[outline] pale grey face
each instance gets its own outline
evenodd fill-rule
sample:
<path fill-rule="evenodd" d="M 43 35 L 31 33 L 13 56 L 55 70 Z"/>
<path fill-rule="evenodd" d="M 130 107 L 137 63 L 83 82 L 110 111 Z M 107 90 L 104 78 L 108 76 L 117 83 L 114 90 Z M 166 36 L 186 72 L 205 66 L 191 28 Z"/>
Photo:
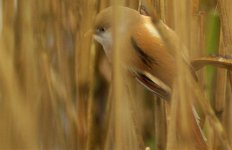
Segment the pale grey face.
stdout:
<path fill-rule="evenodd" d="M 111 51 L 110 51 L 112 48 L 112 35 L 109 28 L 103 27 L 104 26 L 100 26 L 95 29 L 94 38 L 97 42 L 101 44 L 105 52 L 108 57 L 111 57 Z"/>
<path fill-rule="evenodd" d="M 140 19 L 140 17 L 139 13 L 135 10 L 125 7 L 119 6 L 118 9 L 120 10 L 121 14 L 119 20 L 117 20 L 118 24 L 114 24 L 113 21 L 114 16 L 113 13 L 113 8 L 111 7 L 109 7 L 103 10 L 96 16 L 94 28 L 94 34 L 93 38 L 99 43 L 102 45 L 107 56 L 110 57 L 112 56 L 113 38 L 112 31 L 114 27 L 115 31 L 116 33 L 117 31 L 117 38 L 120 34 L 121 36 L 118 38 L 124 42 L 125 41 L 125 37 L 129 36 L 129 30 L 133 24 L 137 24 Z"/>

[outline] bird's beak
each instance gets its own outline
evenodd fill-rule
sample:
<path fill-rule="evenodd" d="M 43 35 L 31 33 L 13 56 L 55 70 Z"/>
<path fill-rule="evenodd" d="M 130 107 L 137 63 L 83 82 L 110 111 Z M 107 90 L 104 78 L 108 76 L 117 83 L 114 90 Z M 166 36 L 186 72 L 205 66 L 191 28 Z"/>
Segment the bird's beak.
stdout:
<path fill-rule="evenodd" d="M 84 37 L 93 36 L 93 39 L 98 42 L 100 43 L 100 37 L 95 33 L 93 29 L 89 29 L 84 35 Z"/>
<path fill-rule="evenodd" d="M 94 34 L 93 37 L 93 39 L 99 43 L 101 43 L 101 39 L 98 35 Z"/>
<path fill-rule="evenodd" d="M 89 29 L 89 30 L 85 32 L 84 37 L 86 37 L 92 35 L 94 33 L 93 30 L 94 29 Z"/>

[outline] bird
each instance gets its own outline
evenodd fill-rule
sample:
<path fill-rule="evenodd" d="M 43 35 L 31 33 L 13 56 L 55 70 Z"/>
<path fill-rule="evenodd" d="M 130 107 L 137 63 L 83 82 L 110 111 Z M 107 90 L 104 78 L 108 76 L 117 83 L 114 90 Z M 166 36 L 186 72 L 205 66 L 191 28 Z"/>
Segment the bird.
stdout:
<path fill-rule="evenodd" d="M 111 62 L 113 53 L 114 41 L 113 30 L 117 27 L 118 35 L 118 39 L 120 39 L 120 47 L 123 54 L 120 59 L 121 59 L 123 68 L 126 68 L 130 75 L 136 79 L 140 83 L 149 90 L 156 94 L 158 96 L 164 99 L 169 101 L 171 97 L 172 89 L 174 81 L 177 75 L 176 71 L 177 63 L 175 57 L 175 53 L 167 47 L 157 29 L 153 24 L 151 19 L 149 16 L 143 15 L 138 11 L 127 7 L 121 6 L 117 6 L 118 11 L 122 14 L 119 21 L 116 27 L 112 19 L 114 16 L 113 7 L 109 7 L 104 9 L 98 13 L 95 20 L 93 30 L 93 37 L 103 48 L 110 62 Z M 204 150 L 206 146 L 201 130 L 196 120 L 196 117 L 193 110 L 190 115 L 192 127 L 193 134 L 196 140 L 196 147 L 203 147 Z M 196 66 L 202 67 L 202 59 L 199 64 L 197 59 L 195 62 Z M 171 33 L 175 34 L 169 27 L 164 24 L 164 27 Z M 191 65 L 189 68 L 191 69 Z"/>
<path fill-rule="evenodd" d="M 93 30 L 94 34 L 93 37 L 97 42 L 101 44 L 107 56 L 110 61 L 112 60 L 113 48 L 114 47 L 113 30 L 116 27 L 118 32 L 119 32 L 118 37 L 121 43 L 121 47 L 120 47 L 123 51 L 122 59 L 122 64 L 135 79 L 145 87 L 160 97 L 166 99 L 170 99 L 172 88 L 173 83 L 176 76 L 176 63 L 175 56 L 172 54 L 175 52 L 170 52 L 165 43 L 162 39 L 159 33 L 153 24 L 151 18 L 148 16 L 142 15 L 136 10 L 126 7 L 117 5 L 119 12 L 123 14 L 120 18 L 120 21 L 115 27 L 113 21 L 113 8 L 111 7 L 106 8 L 99 13 L 96 17 Z M 171 31 L 166 25 L 164 26 Z"/>
<path fill-rule="evenodd" d="M 150 17 L 142 14 L 138 11 L 124 6 L 117 6 L 118 11 L 122 14 L 115 26 L 113 19 L 114 17 L 113 7 L 106 8 L 99 12 L 94 22 L 93 37 L 97 42 L 101 44 L 110 62 L 112 60 L 114 41 L 113 30 L 117 28 L 117 35 L 121 42 L 120 47 L 123 54 L 121 57 L 122 64 L 133 77 L 146 88 L 162 98 L 167 100 L 171 99 L 171 95 L 174 81 L 177 75 L 177 64 L 175 56 L 176 52 L 171 50 L 170 49 L 163 40 L 157 29 L 154 25 Z M 186 62 L 189 67 L 190 71 L 197 82 L 196 73 L 194 72 L 207 65 L 211 65 L 232 70 L 232 57 L 224 56 L 210 56 L 208 57 L 204 57 L 192 60 L 190 63 Z M 193 134 L 196 144 L 196 149 L 207 149 L 204 137 L 196 120 L 196 113 L 193 105 L 193 110 L 191 111 L 190 118 Z M 167 31 L 171 34 L 175 34 L 175 32 L 166 25 L 162 23 Z M 178 36 L 172 36 L 178 38 Z"/>
<path fill-rule="evenodd" d="M 176 76 L 177 67 L 176 60 L 175 56 L 176 52 L 171 50 L 167 47 L 165 43 L 162 39 L 158 31 L 154 25 L 151 19 L 147 14 L 146 10 L 140 8 L 140 11 L 145 11 L 145 13 L 126 7 L 122 6 L 117 6 L 117 9 L 122 13 L 121 20 L 117 25 L 119 34 L 118 35 L 121 42 L 121 47 L 123 50 L 122 60 L 123 64 L 130 74 L 140 83 L 149 90 L 162 98 L 166 99 L 170 99 L 172 88 L 173 83 Z M 101 44 L 110 62 L 112 59 L 112 53 L 114 45 L 113 32 L 114 27 L 113 18 L 113 10 L 112 6 L 102 10 L 97 16 L 95 20 L 93 32 L 94 33 L 93 37 L 97 42 Z M 187 65 L 193 76 L 197 82 L 197 78 L 195 72 L 207 65 L 211 65 L 217 67 L 232 70 L 232 56 L 224 55 L 218 55 L 206 56 L 194 59 L 189 62 L 188 63 L 186 59 L 183 54 L 183 60 Z M 173 30 L 169 28 L 166 24 L 162 23 L 163 26 L 169 34 L 171 34 L 175 41 L 179 41 L 178 37 Z"/>

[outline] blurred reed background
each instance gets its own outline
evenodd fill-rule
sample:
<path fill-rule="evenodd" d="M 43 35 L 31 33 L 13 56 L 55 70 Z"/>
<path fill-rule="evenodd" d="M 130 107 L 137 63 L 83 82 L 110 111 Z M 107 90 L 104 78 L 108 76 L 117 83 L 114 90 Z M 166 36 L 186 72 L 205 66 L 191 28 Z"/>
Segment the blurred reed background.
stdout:
<path fill-rule="evenodd" d="M 121 150 L 139 150 L 188 149 L 210 149 L 214 150 L 231 149 L 232 139 L 232 76 L 230 71 L 208 67 L 198 72 L 199 86 L 193 82 L 180 61 L 178 65 L 178 77 L 172 97 L 171 104 L 167 104 L 164 100 L 157 98 L 134 81 L 121 75 L 118 63 L 119 63 L 120 51 L 115 52 L 113 65 L 109 64 L 100 46 L 92 41 L 92 35 L 86 33 L 92 28 L 96 14 L 102 9 L 108 6 L 120 4 L 136 9 L 144 1 L 134 0 L 116 0 L 112 1 L 106 0 L 0 0 L 0 29 L 1 33 L 0 40 L 0 149 L 7 150 L 21 149 L 26 150 L 49 149 L 108 150 L 116 149 Z M 232 0 L 226 0 L 152 0 L 148 3 L 153 6 L 162 20 L 176 32 L 180 39 L 181 43 L 173 43 L 174 47 L 180 48 L 181 53 L 186 53 L 189 59 L 211 54 L 232 55 Z M 203 145 L 194 146 L 195 142 L 201 140 L 194 137 L 189 123 L 190 113 L 192 109 L 189 105 L 192 101 L 195 105 L 201 119 L 200 126 L 203 130 L 207 139 L 207 148 Z M 120 49 L 120 41 L 115 33 L 117 43 L 115 49 Z M 112 18 L 116 24 L 118 18 Z M 187 48 L 180 47 L 183 43 Z"/>

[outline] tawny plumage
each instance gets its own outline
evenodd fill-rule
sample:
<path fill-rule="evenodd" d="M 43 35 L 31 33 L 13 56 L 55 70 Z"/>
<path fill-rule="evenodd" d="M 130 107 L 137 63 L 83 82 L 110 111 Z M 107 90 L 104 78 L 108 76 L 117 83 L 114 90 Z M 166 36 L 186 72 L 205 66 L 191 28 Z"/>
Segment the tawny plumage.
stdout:
<path fill-rule="evenodd" d="M 151 22 L 150 18 L 146 16 L 140 15 L 138 11 L 129 8 L 123 7 L 119 7 L 119 11 L 123 14 L 120 19 L 122 20 L 116 28 L 118 28 L 118 32 L 120 32 L 121 46 L 123 53 L 122 60 L 126 65 L 130 73 L 142 84 L 150 90 L 160 96 L 169 100 L 172 84 L 176 74 L 175 69 L 176 65 L 174 57 L 167 49 L 158 32 Z M 113 44 L 113 38 L 112 34 L 113 24 L 113 11 L 111 7 L 109 7 L 98 14 L 96 19 L 95 26 L 95 33 L 94 37 L 103 47 L 105 51 L 107 56 L 111 59 Z"/>
<path fill-rule="evenodd" d="M 98 14 L 95 23 L 95 28 L 94 39 L 102 45 L 107 56 L 111 60 L 114 41 L 112 34 L 113 28 L 117 28 L 119 38 L 121 43 L 121 47 L 120 47 L 123 52 L 122 59 L 123 67 L 144 86 L 159 96 L 166 99 L 170 99 L 172 89 L 172 85 L 176 76 L 176 64 L 174 56 L 175 52 L 170 51 L 165 45 L 160 36 L 157 30 L 152 23 L 150 18 L 146 16 L 140 14 L 135 10 L 129 8 L 123 7 L 118 7 L 119 11 L 123 14 L 117 24 L 117 26 L 113 27 L 113 11 L 112 7 L 108 7 L 110 8 L 105 9 Z M 201 147 L 202 149 L 206 149 L 206 145 L 201 134 L 201 131 L 192 112 L 190 118 L 192 127 L 193 135 L 196 144 L 196 148 Z M 166 28 L 172 32 L 173 31 L 166 26 Z"/>
<path fill-rule="evenodd" d="M 123 53 L 121 60 L 124 68 L 143 85 L 150 90 L 155 93 L 162 98 L 169 99 L 172 91 L 172 86 L 176 76 L 176 69 L 175 52 L 168 49 L 163 41 L 154 25 L 152 23 L 150 17 L 142 15 L 135 10 L 125 7 L 118 7 L 120 13 L 122 13 L 121 17 L 119 21 L 115 27 L 113 21 L 113 11 L 112 6 L 100 12 L 97 16 L 94 29 L 95 31 L 94 35 L 94 39 L 102 45 L 107 56 L 111 60 L 114 41 L 112 33 L 113 28 L 117 28 L 118 34 L 121 44 L 121 49 Z M 232 70 L 232 58 L 217 56 L 215 57 L 205 57 L 198 59 L 193 60 L 191 66 L 188 62 L 187 64 L 194 77 L 196 76 L 194 71 L 208 64 Z M 190 117 L 192 133 L 195 145 L 195 149 L 199 149 L 203 150 L 207 149 L 207 145 L 203 139 L 200 128 L 196 122 L 196 118 L 192 110 L 190 110 Z M 174 32 L 165 25 L 164 25 L 169 33 L 170 30 L 170 35 L 175 35 L 172 37 L 178 39 Z M 179 126 L 179 122 L 177 122 L 177 126 Z"/>

